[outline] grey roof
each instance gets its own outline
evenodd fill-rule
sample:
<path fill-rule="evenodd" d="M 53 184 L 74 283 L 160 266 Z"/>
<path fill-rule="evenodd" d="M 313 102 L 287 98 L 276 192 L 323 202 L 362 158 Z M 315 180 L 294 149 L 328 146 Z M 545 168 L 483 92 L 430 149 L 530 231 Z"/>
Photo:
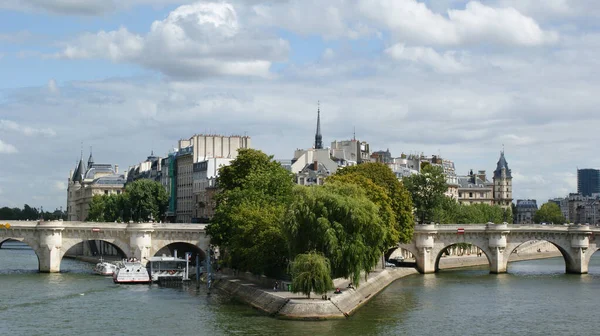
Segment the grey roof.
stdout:
<path fill-rule="evenodd" d="M 93 181 L 93 184 L 108 185 L 124 185 L 126 181 L 123 175 L 111 175 L 109 176 L 105 176 L 98 178 Z"/>
<path fill-rule="evenodd" d="M 94 164 L 89 168 L 85 174 L 85 179 L 93 179 L 97 173 L 109 173 L 114 174 L 114 170 L 113 170 L 111 165 L 98 165 Z"/>
<path fill-rule="evenodd" d="M 508 178 L 512 178 L 511 171 L 508 167 L 508 165 L 504 155 L 504 151 L 501 151 L 500 157 L 497 163 L 497 167 L 495 171 L 494 172 L 494 178 L 501 178 L 502 172 L 502 168 L 504 168 L 506 173 L 506 177 Z"/>
<path fill-rule="evenodd" d="M 538 209 L 536 200 L 517 200 L 517 202 L 516 207 L 521 209 L 522 207 L 523 209 L 527 208 Z"/>
<path fill-rule="evenodd" d="M 490 184 L 490 182 L 481 180 L 481 179 L 474 175 L 470 176 L 457 176 L 458 184 L 459 184 L 459 188 L 488 188 Z"/>
<path fill-rule="evenodd" d="M 84 172 L 85 168 L 82 159 L 80 159 L 79 163 L 73 175 L 72 180 L 72 181 L 77 182 L 82 182 Z"/>
<path fill-rule="evenodd" d="M 88 167 L 91 167 L 94 163 L 94 161 L 91 150 L 90 151 L 90 155 L 88 159 Z"/>

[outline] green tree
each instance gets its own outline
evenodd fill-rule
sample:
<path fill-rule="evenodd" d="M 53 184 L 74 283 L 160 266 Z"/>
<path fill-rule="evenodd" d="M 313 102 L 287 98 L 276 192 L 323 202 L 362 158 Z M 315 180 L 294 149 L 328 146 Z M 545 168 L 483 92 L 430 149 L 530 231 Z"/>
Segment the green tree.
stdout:
<path fill-rule="evenodd" d="M 460 204 L 454 199 L 444 196 L 439 205 L 433 210 L 433 217 L 437 222 L 447 224 L 453 223 L 456 224 L 481 224 L 490 222 L 497 223 L 501 223 L 505 222 L 510 223 L 512 220 L 512 215 L 510 209 L 504 209 L 497 205 L 491 205 L 482 203 L 472 204 Z"/>
<path fill-rule="evenodd" d="M 292 289 L 294 293 L 300 292 L 310 297 L 311 292 L 314 292 L 318 294 L 324 294 L 329 290 L 333 288 L 333 283 L 331 277 L 331 269 L 329 260 L 319 253 L 313 251 L 305 254 L 300 254 L 296 256 L 292 265 Z"/>
<path fill-rule="evenodd" d="M 395 215 L 396 225 L 395 229 L 398 233 L 397 241 L 404 243 L 411 241 L 413 237 L 414 228 L 413 205 L 410 195 L 406 189 L 389 167 L 382 163 L 363 163 L 363 164 L 342 168 L 335 174 L 340 176 L 352 174 L 358 174 L 370 179 L 377 185 L 383 188 L 387 191 L 387 195 L 391 200 L 392 209 Z"/>
<path fill-rule="evenodd" d="M 368 199 L 363 189 L 355 184 L 334 182 L 319 186 L 306 187 L 298 185 L 294 190 L 294 199 L 285 218 L 285 232 L 292 256 L 314 250 L 321 253 L 330 260 L 333 277 L 351 278 L 354 284 L 359 285 L 361 272 L 368 273 L 374 268 L 385 250 L 390 246 L 385 245 L 386 227 L 379 215 L 379 209 L 373 202 Z"/>
<path fill-rule="evenodd" d="M 95 195 L 92 199 L 89 208 L 88 216 L 85 220 L 92 221 L 106 222 L 121 221 L 147 221 L 151 219 L 158 220 L 164 216 L 168 203 L 168 196 L 166 190 L 159 182 L 147 179 L 141 179 L 127 184 L 124 193 L 107 195 Z"/>
<path fill-rule="evenodd" d="M 433 220 L 434 209 L 439 206 L 443 200 L 444 194 L 448 188 L 442 167 L 428 164 L 423 166 L 420 173 L 403 178 L 404 185 L 411 195 L 420 223 L 425 223 Z"/>
<path fill-rule="evenodd" d="M 168 205 L 168 195 L 165 189 L 159 182 L 148 179 L 139 179 L 126 185 L 125 194 L 122 203 L 124 207 L 123 210 L 131 213 L 122 215 L 136 221 L 146 221 L 152 218 L 158 220 L 163 217 Z M 118 198 L 111 203 L 111 211 L 116 214 L 120 212 Z"/>
<path fill-rule="evenodd" d="M 565 217 L 563 216 L 559 206 L 553 202 L 547 202 L 541 206 L 539 210 L 537 210 L 534 216 L 534 222 L 539 223 L 544 223 L 542 222 L 551 223 L 565 223 L 566 221 Z"/>
<path fill-rule="evenodd" d="M 251 149 L 240 149 L 237 158 L 228 166 L 220 168 L 217 184 L 218 188 L 217 203 L 213 219 L 207 229 L 212 244 L 219 245 L 224 253 L 224 258 L 230 267 L 256 274 L 265 274 L 271 276 L 278 276 L 285 272 L 287 265 L 287 245 L 282 229 L 282 224 L 285 210 L 291 199 L 294 184 L 292 174 L 269 156 L 260 151 Z"/>
<path fill-rule="evenodd" d="M 357 185 L 363 189 L 367 198 L 378 206 L 379 214 L 383 224 L 386 228 L 386 236 L 383 237 L 385 246 L 393 246 L 399 243 L 399 228 L 393 208 L 393 204 L 392 200 L 388 195 L 387 190 L 376 184 L 370 179 L 357 173 L 350 173 L 352 174 L 338 175 L 332 175 L 327 180 L 328 183 L 334 182 L 343 183 L 348 183 Z"/>

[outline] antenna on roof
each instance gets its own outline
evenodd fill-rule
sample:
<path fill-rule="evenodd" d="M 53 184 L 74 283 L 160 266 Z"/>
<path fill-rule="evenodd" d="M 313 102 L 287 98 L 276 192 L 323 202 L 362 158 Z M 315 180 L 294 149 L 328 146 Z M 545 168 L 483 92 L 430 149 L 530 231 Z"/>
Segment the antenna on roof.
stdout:
<path fill-rule="evenodd" d="M 356 140 L 356 134 L 355 125 L 353 128 L 353 140 Z"/>

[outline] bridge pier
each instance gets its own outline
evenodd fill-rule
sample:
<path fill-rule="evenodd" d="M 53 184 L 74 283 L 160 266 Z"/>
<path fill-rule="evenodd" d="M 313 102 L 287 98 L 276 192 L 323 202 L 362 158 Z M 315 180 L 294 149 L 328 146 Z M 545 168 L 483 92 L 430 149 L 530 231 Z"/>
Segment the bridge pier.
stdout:
<path fill-rule="evenodd" d="M 132 256 L 136 258 L 141 261 L 144 266 L 147 262 L 147 259 L 151 257 L 150 253 L 152 246 L 152 235 L 153 229 L 152 224 L 142 223 L 137 223 L 135 224 L 130 224 L 127 230 L 131 232 L 130 237 L 130 244 Z"/>
<path fill-rule="evenodd" d="M 60 271 L 62 236 L 62 228 L 55 228 L 49 227 L 39 231 L 39 248 L 37 252 L 39 260 L 39 271 L 45 273 L 56 273 Z"/>
<path fill-rule="evenodd" d="M 585 255 L 587 249 L 581 248 L 572 248 L 569 258 L 565 258 L 566 269 L 566 273 L 575 274 L 588 274 L 588 268 L 589 260 Z"/>
<path fill-rule="evenodd" d="M 507 266 L 508 260 L 504 256 L 504 252 L 505 248 L 501 247 L 496 247 L 491 249 L 492 253 L 489 257 L 490 261 L 490 273 L 494 274 L 507 273 Z"/>

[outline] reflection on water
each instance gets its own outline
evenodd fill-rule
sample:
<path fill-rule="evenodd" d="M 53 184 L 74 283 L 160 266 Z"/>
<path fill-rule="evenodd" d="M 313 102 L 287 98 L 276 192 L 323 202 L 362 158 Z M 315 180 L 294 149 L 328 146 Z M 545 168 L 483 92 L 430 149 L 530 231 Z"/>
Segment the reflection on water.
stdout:
<path fill-rule="evenodd" d="M 79 335 L 83 332 L 90 335 L 118 334 L 129 335 L 194 335 L 198 334 L 281 335 L 291 336 L 298 335 L 432 335 L 495 334 L 560 335 L 571 334 L 575 325 L 578 334 L 597 334 L 600 323 L 589 316 L 598 306 L 595 297 L 600 291 L 600 258 L 593 257 L 589 275 L 564 275 L 565 264 L 561 258 L 510 263 L 507 274 L 490 275 L 487 267 L 451 271 L 447 270 L 436 274 L 410 276 L 392 284 L 348 319 L 316 322 L 275 320 L 214 290 L 209 296 L 203 286 L 198 291 L 193 285 L 179 288 L 164 288 L 153 285 L 114 285 L 110 277 L 91 275 L 92 265 L 75 260 L 64 259 L 61 264 L 62 274 L 37 274 L 37 259 L 32 250 L 0 249 L 0 335 Z"/>

